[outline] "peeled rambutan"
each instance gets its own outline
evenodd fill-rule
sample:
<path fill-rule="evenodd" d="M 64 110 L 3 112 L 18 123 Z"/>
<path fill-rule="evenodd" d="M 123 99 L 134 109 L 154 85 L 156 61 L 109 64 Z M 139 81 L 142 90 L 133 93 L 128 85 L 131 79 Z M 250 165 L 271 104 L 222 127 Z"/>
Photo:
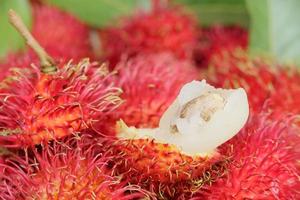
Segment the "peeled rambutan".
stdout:
<path fill-rule="evenodd" d="M 269 121 L 266 116 L 259 115 L 252 118 L 243 130 L 237 136 L 221 147 L 228 150 L 231 160 L 225 176 L 219 178 L 210 186 L 206 186 L 201 189 L 198 195 L 195 195 L 195 199 L 259 199 L 300 199 L 300 183 L 299 179 L 300 171 L 299 161 L 300 157 L 300 132 L 299 127 L 294 126 L 290 117 Z"/>
<path fill-rule="evenodd" d="M 184 85 L 177 97 L 164 113 L 159 122 L 159 126 L 154 129 L 129 127 L 122 121 L 117 122 L 117 138 L 120 138 L 115 143 L 108 145 L 109 149 L 105 152 L 111 152 L 114 157 L 116 167 L 114 171 L 118 174 L 129 178 L 130 182 L 138 184 L 147 189 L 153 192 L 159 193 L 160 196 L 173 199 L 185 193 L 192 193 L 191 188 L 198 184 L 199 187 L 215 178 L 222 173 L 222 168 L 217 168 L 226 160 L 215 148 L 237 133 L 246 121 L 248 114 L 248 106 L 246 94 L 243 89 L 227 90 L 217 89 L 209 85 L 204 81 L 193 81 Z"/>
<path fill-rule="evenodd" d="M 41 61 L 40 66 L 41 70 L 34 65 L 30 68 L 26 69 L 15 69 L 12 75 L 2 83 L 3 88 L 0 94 L 0 117 L 1 131 L 0 144 L 9 147 L 29 146 L 43 142 L 64 137 L 71 134 L 75 134 L 86 128 L 92 128 L 93 124 L 99 120 L 104 113 L 117 106 L 120 102 L 119 94 L 120 90 L 114 87 L 109 80 L 109 75 L 106 67 L 100 66 L 96 63 L 90 63 L 87 59 L 83 60 L 77 64 L 67 63 L 59 63 L 60 67 L 57 66 L 49 55 L 43 50 L 26 29 L 19 18 L 14 11 L 10 11 L 11 20 L 18 30 L 25 31 L 26 38 L 32 46 L 36 51 Z"/>
<path fill-rule="evenodd" d="M 198 32 L 196 23 L 192 16 L 186 14 L 180 7 L 172 8 L 163 8 L 160 6 L 155 6 L 149 13 L 145 12 L 141 12 L 136 15 L 126 19 L 122 20 L 118 27 L 109 27 L 101 31 L 100 34 L 102 41 L 104 56 L 111 64 L 113 66 L 120 60 L 123 54 L 130 57 L 140 53 L 146 53 L 169 52 L 173 53 L 178 58 L 191 58 L 197 39 Z"/>
<path fill-rule="evenodd" d="M 248 31 L 238 26 L 226 26 L 217 25 L 207 28 L 203 28 L 203 30 L 196 47 L 194 54 L 194 58 L 199 67 L 208 67 L 209 64 L 214 54 L 222 53 L 224 51 L 231 51 L 235 49 L 245 49 L 248 44 Z"/>
<path fill-rule="evenodd" d="M 198 78 L 198 73 L 195 67 L 187 61 L 182 61 L 167 53 L 160 53 L 162 54 L 140 55 L 130 59 L 121 61 L 116 67 L 117 73 L 114 77 L 117 87 L 120 87 L 123 91 L 121 98 L 125 101 L 116 110 L 109 115 L 109 119 L 110 123 L 105 122 L 106 126 L 113 129 L 109 131 L 113 133 L 116 121 L 121 119 L 130 126 L 135 126 L 141 128 L 152 128 L 158 126 L 159 120 L 162 115 L 178 94 L 180 88 L 186 83 Z"/>
<path fill-rule="evenodd" d="M 33 149 L 34 157 L 28 159 L 20 157 L 14 160 L 7 159 L 5 164 L 1 164 L 4 173 L 0 175 L 0 199 L 10 200 L 17 199 L 47 199 L 51 200 L 56 199 L 68 200 L 75 199 L 99 200 L 106 199 L 116 199 L 125 200 L 141 198 L 147 195 L 139 187 L 134 185 L 128 186 L 117 177 L 111 176 L 111 172 L 107 165 L 107 163 L 110 158 L 104 155 L 94 155 L 93 146 L 87 146 L 83 147 L 81 143 L 70 146 L 70 142 L 61 144 L 54 143 L 54 145 L 41 147 L 43 149 Z"/>

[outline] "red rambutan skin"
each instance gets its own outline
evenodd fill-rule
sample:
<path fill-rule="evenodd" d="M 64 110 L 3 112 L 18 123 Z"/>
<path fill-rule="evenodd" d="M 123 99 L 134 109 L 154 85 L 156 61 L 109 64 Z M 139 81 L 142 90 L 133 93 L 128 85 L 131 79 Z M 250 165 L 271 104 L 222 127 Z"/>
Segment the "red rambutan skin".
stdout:
<path fill-rule="evenodd" d="M 43 5 L 37 5 L 33 4 L 33 19 L 32 34 L 40 44 L 53 58 L 63 58 L 67 60 L 72 59 L 77 62 L 83 58 L 90 57 L 92 56 L 92 50 L 89 39 L 89 31 L 88 27 L 76 18 L 68 13 L 62 11 L 57 8 L 49 6 Z"/>
<path fill-rule="evenodd" d="M 113 157 L 111 164 L 113 169 L 114 175 L 122 177 L 131 184 L 138 184 L 141 188 L 151 192 L 157 199 L 185 199 L 191 197 L 192 194 L 204 185 L 209 183 L 223 174 L 226 158 L 222 156 L 217 152 L 204 156 L 197 155 L 191 156 L 185 154 L 174 145 L 167 144 L 163 144 L 151 139 L 137 139 L 133 140 L 111 140 L 106 142 L 103 146 L 102 151 L 106 152 Z"/>
<path fill-rule="evenodd" d="M 271 96 L 267 101 L 265 105 L 265 109 L 267 110 L 271 110 L 275 118 L 277 114 L 278 115 L 280 116 L 283 112 L 285 112 L 293 114 L 299 114 L 300 112 L 300 73 L 298 70 L 294 69 L 290 68 L 292 69 L 288 69 L 284 70 L 284 69 L 279 70 L 276 76 L 276 81 L 273 85 L 274 89 Z"/>
<path fill-rule="evenodd" d="M 2 63 L 0 60 L 0 81 L 4 80 L 11 72 L 9 71 L 13 68 L 17 68 L 15 67 L 22 68 L 30 68 L 31 63 L 32 64 L 36 64 L 37 65 L 39 64 L 39 60 L 37 56 L 31 51 L 27 51 L 25 52 L 11 53 L 7 55 L 3 61 Z"/>
<path fill-rule="evenodd" d="M 218 87 L 227 88 L 236 88 L 241 87 L 245 89 L 248 95 L 251 110 L 255 112 L 263 110 L 267 112 L 282 114 L 282 112 L 294 114 L 299 114 L 300 112 L 299 104 L 300 90 L 300 74 L 296 69 L 290 68 L 285 68 L 274 62 L 269 60 L 258 58 L 250 58 L 244 51 L 227 51 L 214 56 L 212 59 L 211 64 L 203 78 L 205 78 L 212 84 Z"/>
<path fill-rule="evenodd" d="M 101 199 L 113 200 L 115 199 L 126 200 L 138 198 L 145 196 L 138 186 L 127 186 L 121 182 L 119 178 L 111 176 L 111 171 L 107 168 L 107 163 L 110 158 L 104 155 L 95 155 L 93 149 L 95 145 L 88 145 L 82 141 L 76 142 L 78 144 L 70 144 L 70 142 L 61 144 L 56 143 L 50 146 L 44 146 L 41 150 L 33 149 L 34 158 L 31 159 L 21 158 L 6 160 L 6 163 L 2 165 L 4 173 L 0 175 L 0 199 L 10 200 L 17 199 L 39 199 L 64 200 L 83 199 L 92 200 Z"/>
<path fill-rule="evenodd" d="M 204 28 L 202 32 L 195 50 L 194 54 L 194 58 L 198 66 L 203 67 L 207 67 L 214 54 L 218 54 L 224 51 L 231 51 L 238 48 L 242 49 L 246 49 L 248 45 L 248 31 L 238 26 L 229 26 L 227 27 L 219 25 L 215 25 L 208 28 Z"/>
<path fill-rule="evenodd" d="M 29 146 L 54 139 L 58 139 L 71 134 L 75 134 L 80 131 L 87 128 L 92 128 L 94 123 L 101 120 L 101 116 L 115 108 L 121 102 L 119 96 L 120 90 L 114 86 L 109 80 L 110 75 L 105 67 L 101 67 L 96 63 L 91 63 L 86 59 L 77 64 L 69 63 L 61 66 L 55 74 L 44 74 L 34 67 L 27 70 L 23 69 L 16 69 L 9 79 L 2 83 L 3 89 L 0 93 L 0 100 L 1 104 L 0 111 L 0 122 L 2 134 L 0 138 L 0 144 L 9 147 L 22 147 Z"/>
<path fill-rule="evenodd" d="M 109 27 L 101 31 L 100 34 L 102 41 L 104 56 L 111 64 L 113 67 L 121 58 L 123 54 L 130 57 L 140 53 L 147 53 L 170 52 L 174 54 L 178 58 L 191 58 L 198 36 L 198 32 L 196 22 L 193 17 L 183 12 L 181 8 L 178 7 L 174 8 L 162 8 L 158 7 L 153 9 L 149 13 L 141 12 L 136 15 L 126 19 L 122 20 L 118 27 Z"/>
<path fill-rule="evenodd" d="M 159 143 L 154 140 L 148 139 L 137 139 L 135 140 L 127 140 L 117 141 L 114 147 L 111 147 L 117 150 L 114 154 L 118 155 L 122 155 L 119 165 L 116 170 L 120 170 L 120 173 L 128 173 L 131 178 L 131 181 L 140 183 L 147 182 L 172 183 L 196 178 L 200 176 L 216 162 L 221 159 L 218 153 L 208 156 L 189 156 L 182 153 L 179 149 L 172 145 Z"/>
<path fill-rule="evenodd" d="M 268 63 L 266 63 L 262 60 L 251 60 L 245 52 L 241 51 L 224 51 L 224 52 L 214 56 L 212 59 L 211 65 L 208 69 L 206 77 L 210 83 L 211 83 L 217 87 L 228 88 L 236 88 L 241 87 L 245 89 L 248 95 L 250 106 L 253 110 L 261 110 L 262 107 L 265 101 L 270 95 L 270 88 L 275 80 L 274 74 Z"/>
<path fill-rule="evenodd" d="M 114 134 L 115 123 L 121 118 L 127 125 L 142 128 L 154 128 L 158 126 L 159 120 L 162 115 L 178 94 L 183 85 L 193 80 L 198 78 L 198 72 L 194 66 L 187 61 L 178 60 L 170 54 L 166 53 L 160 53 L 162 54 L 142 55 L 126 60 L 120 62 L 116 68 L 118 74 L 112 78 L 115 78 L 116 86 L 121 88 L 123 91 L 121 97 L 124 101 L 114 112 L 109 115 L 109 119 L 105 122 L 106 127 L 110 128 L 109 132 Z"/>
<path fill-rule="evenodd" d="M 264 199 L 268 200 L 279 199 L 291 199 L 295 200 L 300 198 L 300 183 L 299 179 L 300 171 L 299 161 L 300 157 L 300 132 L 299 127 L 294 126 L 290 117 L 269 121 L 267 117 L 262 115 L 258 115 L 253 117 L 242 131 L 234 138 L 222 146 L 224 152 L 230 152 L 228 154 L 232 160 L 228 167 L 226 176 L 220 178 L 213 184 L 200 191 L 198 195 L 195 195 L 195 199 L 232 199 L 236 200 L 249 199 Z"/>
<path fill-rule="evenodd" d="M 142 139 L 138 140 L 130 140 L 118 141 L 112 146 L 114 155 L 120 155 L 115 157 L 116 168 L 114 171 L 116 174 L 121 175 L 133 184 L 137 184 L 143 188 L 157 194 L 158 198 L 176 199 L 181 196 L 189 196 L 192 192 L 193 189 L 200 188 L 218 176 L 222 169 L 216 169 L 217 163 L 222 162 L 222 158 L 218 153 L 208 156 L 189 156 L 184 154 L 176 147 L 171 145 L 158 143 L 149 139 Z"/>

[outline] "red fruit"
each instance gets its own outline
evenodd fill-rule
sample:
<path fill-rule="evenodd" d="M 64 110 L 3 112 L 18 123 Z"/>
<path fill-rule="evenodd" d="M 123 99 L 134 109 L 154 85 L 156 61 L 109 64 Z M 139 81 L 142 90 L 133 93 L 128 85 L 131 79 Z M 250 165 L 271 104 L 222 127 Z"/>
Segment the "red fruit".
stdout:
<path fill-rule="evenodd" d="M 203 33 L 202 33 L 195 51 L 194 57 L 199 66 L 203 67 L 207 67 L 211 60 L 214 54 L 222 53 L 224 51 L 231 51 L 239 48 L 244 49 L 248 46 L 248 34 L 247 30 L 237 26 L 232 26 L 226 27 L 217 25 L 209 28 L 203 29 Z"/>
<path fill-rule="evenodd" d="M 276 81 L 273 85 L 272 95 L 271 96 L 268 100 L 265 106 L 265 109 L 270 110 L 271 110 L 274 116 L 279 114 L 279 115 L 283 112 L 291 113 L 292 114 L 299 114 L 300 112 L 300 73 L 294 68 L 295 69 L 292 68 L 288 69 L 282 69 L 278 70 L 278 71 L 275 78 Z"/>
<path fill-rule="evenodd" d="M 232 52 L 228 51 L 214 56 L 212 60 L 211 65 L 208 69 L 205 78 L 211 83 L 218 87 L 231 88 L 235 88 L 242 87 L 247 91 L 250 104 L 250 108 L 254 111 L 261 111 L 262 109 L 268 112 L 272 111 L 274 114 L 278 112 L 279 114 L 283 112 L 297 114 L 300 112 L 299 104 L 300 90 L 299 82 L 300 84 L 300 74 L 297 70 L 290 68 L 284 68 L 275 63 L 265 59 L 256 58 L 252 59 L 244 52 Z"/>
<path fill-rule="evenodd" d="M 0 94 L 0 100 L 1 104 L 0 111 L 0 117 L 1 131 L 0 144 L 9 147 L 29 146 L 54 139 L 58 139 L 71 134 L 75 134 L 84 129 L 92 127 L 95 122 L 100 121 L 102 116 L 108 111 L 117 106 L 120 102 L 118 89 L 113 87 L 111 82 L 107 81 L 109 76 L 105 67 L 101 67 L 96 63 L 91 63 L 87 60 L 84 60 L 77 64 L 68 63 L 59 67 L 58 71 L 53 74 L 44 74 L 34 67 L 27 70 L 23 69 L 16 69 L 12 75 L 2 84 L 5 88 Z"/>
<path fill-rule="evenodd" d="M 75 145 L 67 146 L 70 144 L 56 144 L 52 147 L 47 146 L 42 149 L 41 154 L 37 148 L 34 152 L 35 158 L 28 161 L 19 158 L 18 162 L 14 161 L 8 161 L 4 166 L 4 174 L 0 175 L 0 190 L 1 198 L 8 200 L 19 199 L 44 199 L 59 200 L 84 199 L 91 200 L 114 199 L 127 200 L 137 198 L 144 196 L 137 186 L 125 186 L 125 183 L 121 183 L 119 178 L 110 176 L 111 172 L 107 167 L 107 162 L 110 158 L 103 155 L 99 155 L 95 156 L 93 152 L 93 146 L 85 147 Z"/>
<path fill-rule="evenodd" d="M 143 188 L 157 194 L 162 199 L 166 198 L 175 199 L 181 196 L 189 196 L 193 191 L 193 189 L 201 187 L 217 177 L 218 177 L 223 169 L 217 164 L 221 164 L 224 160 L 218 152 L 209 155 L 201 156 L 190 156 L 185 154 L 174 145 L 159 143 L 158 141 L 149 139 L 135 139 L 133 140 L 123 140 L 117 141 L 113 144 L 110 144 L 110 151 L 114 158 L 114 162 L 116 166 L 114 171 L 116 175 L 121 175 L 132 184 L 137 184 Z"/>
<path fill-rule="evenodd" d="M 269 121 L 263 116 L 259 116 L 253 118 L 243 130 L 233 139 L 223 146 L 224 149 L 231 149 L 232 153 L 231 155 L 232 161 L 229 165 L 226 176 L 220 178 L 210 186 L 207 186 L 206 189 L 199 192 L 195 199 L 252 199 L 300 199 L 300 183 L 299 179 L 300 171 L 299 161 L 300 157 L 300 130 L 291 123 L 291 118 Z"/>
<path fill-rule="evenodd" d="M 21 52 L 10 54 L 7 55 L 2 63 L 0 61 L 0 81 L 4 80 L 11 72 L 12 69 L 13 71 L 13 68 L 30 68 L 31 63 L 32 64 L 34 64 L 38 65 L 39 63 L 38 57 L 31 51 L 27 51 L 25 52 Z"/>
<path fill-rule="evenodd" d="M 214 85 L 218 87 L 229 88 L 236 88 L 241 87 L 245 89 L 247 93 L 249 98 L 250 108 L 253 110 L 261 110 L 262 107 L 265 101 L 270 95 L 270 87 L 274 81 L 274 74 L 269 64 L 260 59 L 251 60 L 245 52 L 225 51 L 224 52 L 214 56 L 212 59 L 211 65 L 208 69 L 206 78 Z"/>
<path fill-rule="evenodd" d="M 110 61 L 113 67 L 118 62 L 123 54 L 130 57 L 140 53 L 172 52 L 177 58 L 191 58 L 197 39 L 197 34 L 196 23 L 194 19 L 179 8 L 163 8 L 157 7 L 148 13 L 142 12 L 130 18 L 123 20 L 118 27 L 109 27 L 100 33 L 105 54 L 104 56 Z"/>
<path fill-rule="evenodd" d="M 89 40 L 89 29 L 81 22 L 73 16 L 56 8 L 48 6 L 42 5 L 33 5 L 33 19 L 32 34 L 36 39 L 45 49 L 51 56 L 58 59 L 63 58 L 67 60 L 72 59 L 77 62 L 83 58 L 90 57 L 92 56 L 91 52 L 91 48 Z"/>
<path fill-rule="evenodd" d="M 157 127 L 160 118 L 165 111 L 177 96 L 180 89 L 184 84 L 198 78 L 198 73 L 192 64 L 186 61 L 180 61 L 169 54 L 158 54 L 156 55 L 141 55 L 119 63 L 116 68 L 119 69 L 115 80 L 118 87 L 122 88 L 123 92 L 121 96 L 124 101 L 122 105 L 112 113 L 110 114 L 109 118 L 110 124 L 106 124 L 108 128 L 113 129 L 109 131 L 114 133 L 114 124 L 120 119 L 130 126 L 135 126 L 141 128 L 150 128 Z"/>

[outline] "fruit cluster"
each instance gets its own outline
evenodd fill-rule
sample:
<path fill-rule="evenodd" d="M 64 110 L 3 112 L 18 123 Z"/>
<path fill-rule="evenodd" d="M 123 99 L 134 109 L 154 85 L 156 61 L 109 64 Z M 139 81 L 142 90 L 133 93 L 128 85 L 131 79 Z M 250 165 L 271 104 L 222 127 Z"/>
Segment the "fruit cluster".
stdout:
<path fill-rule="evenodd" d="M 101 47 L 91 39 L 91 28 L 70 14 L 38 1 L 32 1 L 33 23 L 31 31 L 27 29 L 14 11 L 9 12 L 11 23 L 24 37 L 29 47 L 21 52 L 10 52 L 0 63 L 0 199 L 6 200 L 21 199 L 92 199 L 102 200 L 157 199 L 255 199 L 300 199 L 300 124 L 298 116 L 300 112 L 300 74 L 294 67 L 281 65 L 272 60 L 258 57 L 254 58 L 247 55 L 248 31 L 237 26 L 225 27 L 219 25 L 203 29 L 193 16 L 181 7 L 172 5 L 160 5 L 159 1 L 153 1 L 153 8 L 130 17 L 122 18 L 116 26 L 108 26 L 96 31 Z"/>

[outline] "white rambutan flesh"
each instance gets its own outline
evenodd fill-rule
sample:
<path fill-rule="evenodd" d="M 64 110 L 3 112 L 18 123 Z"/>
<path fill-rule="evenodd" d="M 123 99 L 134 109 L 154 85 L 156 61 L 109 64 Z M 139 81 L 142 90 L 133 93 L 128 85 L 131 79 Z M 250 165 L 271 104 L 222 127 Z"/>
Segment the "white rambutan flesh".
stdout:
<path fill-rule="evenodd" d="M 246 93 L 243 88 L 233 89 L 214 88 L 204 80 L 200 81 L 193 81 L 185 85 L 184 85 L 176 99 L 166 111 L 160 120 L 159 127 L 155 129 L 136 129 L 131 127 L 129 128 L 119 122 L 119 137 L 127 139 L 152 138 L 161 143 L 173 144 L 179 148 L 185 154 L 193 156 L 210 154 L 214 152 L 216 148 L 237 134 L 247 121 L 249 113 L 249 107 Z"/>

